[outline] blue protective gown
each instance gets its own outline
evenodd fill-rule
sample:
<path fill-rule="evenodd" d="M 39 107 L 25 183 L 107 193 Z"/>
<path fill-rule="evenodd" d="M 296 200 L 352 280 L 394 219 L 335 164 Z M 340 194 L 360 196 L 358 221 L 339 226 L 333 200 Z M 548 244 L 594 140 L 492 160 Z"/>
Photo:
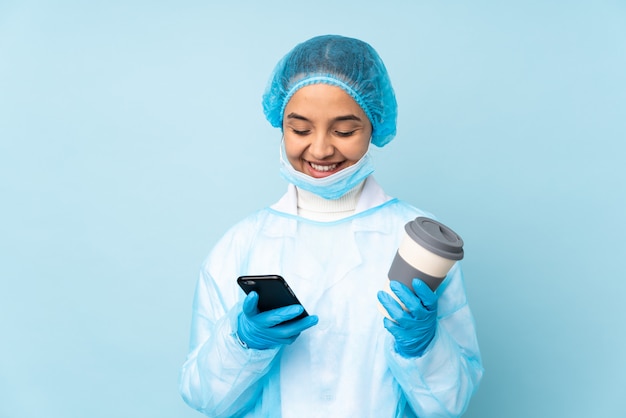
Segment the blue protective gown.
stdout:
<path fill-rule="evenodd" d="M 192 407 L 212 417 L 456 417 L 463 413 L 482 376 L 483 371 L 472 314 L 468 305 L 459 262 L 455 265 L 437 291 L 439 295 L 437 332 L 426 352 L 420 358 L 404 358 L 394 351 L 392 335 L 383 326 L 383 317 L 379 310 L 376 293 L 383 288 L 388 270 L 402 237 L 404 224 L 418 216 L 431 216 L 399 200 L 388 197 L 371 176 L 367 179 L 354 215 L 335 222 L 315 222 L 297 216 L 295 188 L 290 185 L 287 194 L 272 207 L 258 211 L 232 227 L 216 245 L 203 265 L 197 286 L 193 308 L 190 352 L 180 374 L 180 391 L 185 401 Z M 251 274 L 280 274 L 286 279 L 308 312 L 319 316 L 319 323 L 301 334 L 292 345 L 266 350 L 247 349 L 241 346 L 234 334 L 244 295 L 236 283 L 237 276 Z"/>

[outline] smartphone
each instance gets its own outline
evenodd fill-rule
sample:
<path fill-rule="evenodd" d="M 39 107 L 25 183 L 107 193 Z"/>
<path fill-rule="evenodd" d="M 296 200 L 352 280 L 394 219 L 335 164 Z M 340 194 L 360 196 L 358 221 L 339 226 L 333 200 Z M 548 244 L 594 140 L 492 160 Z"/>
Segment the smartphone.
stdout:
<path fill-rule="evenodd" d="M 286 306 L 297 304 L 302 305 L 283 277 L 279 275 L 251 275 L 249 276 L 242 276 L 238 277 L 237 282 L 242 289 L 247 294 L 254 290 L 258 293 L 259 297 L 258 304 L 258 308 L 261 312 Z M 305 309 L 295 320 L 309 316 Z"/>

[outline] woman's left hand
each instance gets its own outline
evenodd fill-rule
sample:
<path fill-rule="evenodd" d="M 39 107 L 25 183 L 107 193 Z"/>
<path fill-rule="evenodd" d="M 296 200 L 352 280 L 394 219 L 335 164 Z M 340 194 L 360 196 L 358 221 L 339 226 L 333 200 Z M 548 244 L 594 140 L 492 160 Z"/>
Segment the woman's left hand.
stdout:
<path fill-rule="evenodd" d="M 416 278 L 412 283 L 414 292 L 400 282 L 390 281 L 390 288 L 404 305 L 405 309 L 388 293 L 384 291 L 378 291 L 378 299 L 392 319 L 384 318 L 384 327 L 394 336 L 396 351 L 405 357 L 417 357 L 422 355 L 434 337 L 437 323 L 437 305 L 438 297 L 424 282 Z"/>

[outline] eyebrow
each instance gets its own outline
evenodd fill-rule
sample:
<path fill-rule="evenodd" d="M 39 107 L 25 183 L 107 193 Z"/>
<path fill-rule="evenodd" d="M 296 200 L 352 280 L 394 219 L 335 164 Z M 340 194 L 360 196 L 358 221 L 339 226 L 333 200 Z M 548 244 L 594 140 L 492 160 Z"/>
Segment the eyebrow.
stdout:
<path fill-rule="evenodd" d="M 335 121 L 345 121 L 352 120 L 362 122 L 361 118 L 355 115 L 351 114 L 347 115 L 339 116 L 333 119 Z M 293 112 L 287 115 L 288 120 L 289 119 L 296 119 L 305 121 L 310 122 L 308 118 Z"/>

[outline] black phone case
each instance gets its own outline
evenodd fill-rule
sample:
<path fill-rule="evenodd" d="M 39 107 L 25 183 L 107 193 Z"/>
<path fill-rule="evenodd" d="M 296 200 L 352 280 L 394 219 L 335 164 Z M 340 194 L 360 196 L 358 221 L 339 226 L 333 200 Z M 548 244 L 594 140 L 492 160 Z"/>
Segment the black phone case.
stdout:
<path fill-rule="evenodd" d="M 261 312 L 286 306 L 297 304 L 302 305 L 283 277 L 279 275 L 259 275 L 255 276 L 241 276 L 236 281 L 246 294 L 254 290 L 259 294 L 258 308 Z M 297 320 L 309 316 L 305 309 L 302 314 L 295 318 Z"/>

